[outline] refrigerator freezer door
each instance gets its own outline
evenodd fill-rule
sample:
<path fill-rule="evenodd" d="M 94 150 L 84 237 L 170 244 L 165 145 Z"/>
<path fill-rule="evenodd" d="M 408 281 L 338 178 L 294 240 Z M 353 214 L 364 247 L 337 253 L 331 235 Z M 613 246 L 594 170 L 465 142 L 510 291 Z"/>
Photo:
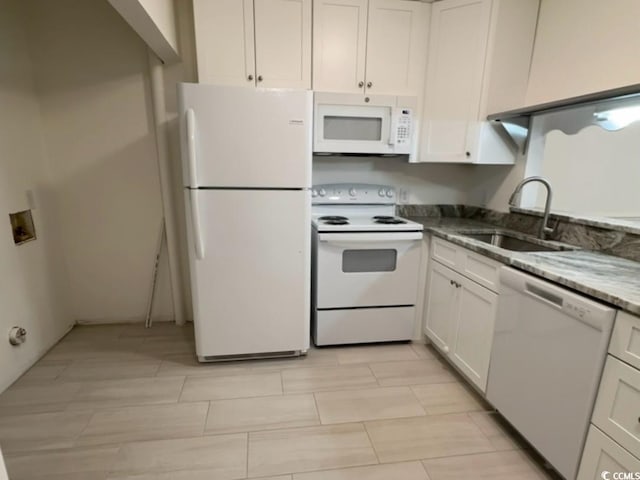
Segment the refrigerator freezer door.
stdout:
<path fill-rule="evenodd" d="M 307 350 L 309 345 L 310 283 L 310 191 L 226 190 L 186 190 L 186 195 L 193 304 L 197 356 L 201 361 L 214 356 L 255 354 Z M 198 212 L 199 218 L 194 218 L 193 211 Z"/>
<path fill-rule="evenodd" d="M 180 116 L 184 185 L 189 187 L 266 188 L 311 188 L 312 96 L 312 92 L 302 90 L 258 89 L 183 83 L 179 85 Z"/>

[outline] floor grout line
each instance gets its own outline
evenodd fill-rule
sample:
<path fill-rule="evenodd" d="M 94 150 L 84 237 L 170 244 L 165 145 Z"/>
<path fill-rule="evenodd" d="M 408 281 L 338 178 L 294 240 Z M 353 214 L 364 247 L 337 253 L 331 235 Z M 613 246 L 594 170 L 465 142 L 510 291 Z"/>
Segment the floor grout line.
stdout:
<path fill-rule="evenodd" d="M 246 434 L 246 455 L 245 474 L 245 478 L 249 478 L 249 462 L 250 454 L 249 450 L 250 448 L 250 435 L 248 431 Z"/>
<path fill-rule="evenodd" d="M 325 425 L 320 414 L 320 410 L 318 404 L 317 398 L 316 396 L 316 392 L 313 392 L 312 394 L 316 411 L 316 415 L 318 419 L 319 424 L 321 425 Z"/>
<path fill-rule="evenodd" d="M 372 439 L 370 433 L 367 428 L 366 422 L 361 422 L 361 423 L 366 434 L 374 454 L 379 465 L 380 464 L 381 464 L 379 455 Z"/>
<path fill-rule="evenodd" d="M 205 416 L 202 432 L 201 436 L 205 436 L 206 432 L 206 429 L 209 417 L 212 407 L 212 401 L 208 401 L 208 405 L 207 412 Z"/>

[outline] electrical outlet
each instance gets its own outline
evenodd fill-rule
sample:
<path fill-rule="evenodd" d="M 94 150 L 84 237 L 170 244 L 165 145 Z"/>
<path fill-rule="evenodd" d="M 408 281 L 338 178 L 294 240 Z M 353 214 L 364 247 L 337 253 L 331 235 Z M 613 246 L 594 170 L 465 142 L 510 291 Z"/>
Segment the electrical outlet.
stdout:
<path fill-rule="evenodd" d="M 404 204 L 408 203 L 409 193 L 408 189 L 402 188 L 399 191 L 399 203 Z"/>

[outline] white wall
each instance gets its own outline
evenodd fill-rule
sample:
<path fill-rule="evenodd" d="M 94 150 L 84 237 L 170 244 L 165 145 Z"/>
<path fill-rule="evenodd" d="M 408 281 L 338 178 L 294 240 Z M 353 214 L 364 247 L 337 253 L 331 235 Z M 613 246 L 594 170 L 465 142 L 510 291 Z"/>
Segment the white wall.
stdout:
<path fill-rule="evenodd" d="M 12 0 L 0 0 L 0 120 L 0 307 L 0 393 L 21 374 L 63 335 L 73 323 L 65 298 L 67 288 L 64 266 L 61 260 L 57 226 L 54 220 L 52 186 L 49 180 L 40 115 L 32 77 L 32 70 L 24 28 L 17 6 L 19 2 Z M 33 211 L 37 240 L 18 246 L 14 245 L 7 213 L 28 209 L 26 190 L 33 191 L 37 208 Z M 10 346 L 6 336 L 13 325 L 20 325 L 27 329 L 27 342 L 18 348 Z"/>
<path fill-rule="evenodd" d="M 148 60 L 146 46 L 105 0 L 29 0 L 24 2 L 38 98 L 40 102 L 45 141 L 50 159 L 53 184 L 60 213 L 58 223 L 63 233 L 63 253 L 68 270 L 70 299 L 73 318 L 81 322 L 142 320 L 146 309 L 162 212 L 153 126 L 149 101 Z M 165 254 L 162 261 L 155 313 L 156 318 L 172 318 L 172 310 Z"/>
<path fill-rule="evenodd" d="M 537 31 L 526 102 L 530 105 L 636 83 L 640 83 L 640 47 L 639 34 L 640 2 L 636 0 L 542 0 Z"/>
<path fill-rule="evenodd" d="M 474 167 L 462 165 L 428 164 L 409 164 L 405 159 L 389 157 L 338 157 L 314 157 L 313 164 L 313 184 L 350 182 L 392 185 L 397 189 L 400 203 L 413 204 L 450 204 L 465 203 L 468 197 L 467 192 L 473 182 Z M 401 190 L 406 191 L 406 198 L 401 195 Z"/>

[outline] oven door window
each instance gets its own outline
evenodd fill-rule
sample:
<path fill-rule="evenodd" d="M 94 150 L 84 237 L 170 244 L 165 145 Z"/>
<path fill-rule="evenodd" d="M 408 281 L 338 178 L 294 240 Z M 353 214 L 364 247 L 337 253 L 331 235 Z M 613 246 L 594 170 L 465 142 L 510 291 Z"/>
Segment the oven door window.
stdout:
<path fill-rule="evenodd" d="M 324 138 L 327 140 L 346 140 L 369 141 L 382 141 L 382 126 L 383 120 L 379 117 L 370 117 L 364 116 L 360 117 L 352 116 L 334 116 L 328 115 L 324 117 Z"/>
<path fill-rule="evenodd" d="M 353 249 L 351 250 L 344 250 L 342 256 L 342 271 L 346 273 L 371 272 L 390 272 L 395 271 L 397 262 L 397 251 L 393 249 Z"/>

